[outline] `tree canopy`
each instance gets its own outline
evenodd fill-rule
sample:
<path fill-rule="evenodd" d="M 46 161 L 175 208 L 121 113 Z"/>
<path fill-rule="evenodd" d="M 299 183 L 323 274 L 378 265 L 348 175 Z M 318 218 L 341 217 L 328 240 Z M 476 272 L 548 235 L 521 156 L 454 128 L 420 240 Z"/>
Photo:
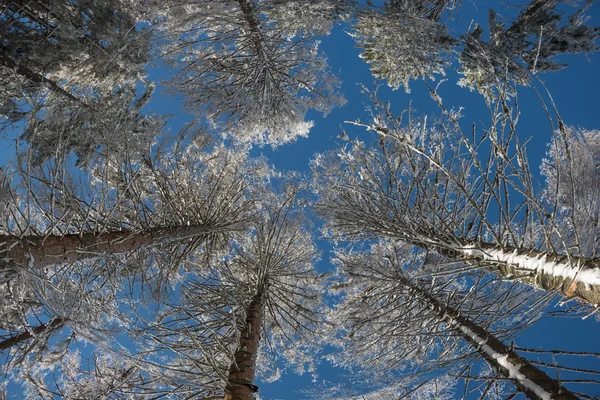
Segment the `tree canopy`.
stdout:
<path fill-rule="evenodd" d="M 596 2 L 533 0 L 529 3 L 494 4 L 490 10 L 452 0 L 258 0 L 78 1 L 6 0 L 0 6 L 0 140 L 7 144 L 0 180 L 0 398 L 57 399 L 205 399 L 248 400 L 273 397 L 340 399 L 591 399 L 600 396 L 598 332 L 600 316 L 600 128 L 595 115 L 582 115 L 596 103 L 586 86 L 600 90 L 596 73 L 586 72 L 582 55 L 594 64 L 600 36 Z M 270 391 L 277 381 L 294 382 L 283 393 Z"/>

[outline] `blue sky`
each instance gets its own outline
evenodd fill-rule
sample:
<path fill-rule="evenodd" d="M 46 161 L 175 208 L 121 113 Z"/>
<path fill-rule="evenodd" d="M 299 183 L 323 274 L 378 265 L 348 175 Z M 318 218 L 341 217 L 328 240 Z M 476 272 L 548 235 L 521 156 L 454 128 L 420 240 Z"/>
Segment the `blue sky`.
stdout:
<path fill-rule="evenodd" d="M 347 103 L 343 108 L 334 109 L 326 118 L 315 112 L 309 112 L 308 117 L 316 123 L 308 138 L 300 138 L 295 143 L 279 147 L 276 151 L 266 147 L 253 149 L 253 154 L 266 156 L 279 170 L 291 170 L 309 173 L 308 162 L 315 153 L 327 151 L 343 143 L 335 137 L 340 133 L 340 124 L 347 131 L 351 139 L 360 138 L 365 130 L 344 124 L 344 120 L 359 118 L 368 120 L 364 105 L 369 101 L 360 91 L 359 83 L 372 87 L 374 81 L 367 66 L 358 56 L 360 50 L 355 48 L 352 39 L 345 31 L 346 26 L 336 26 L 331 35 L 322 38 L 322 48 L 328 56 L 331 69 L 340 78 Z M 571 66 L 565 70 L 540 76 L 548 88 L 565 123 L 589 129 L 600 129 L 600 102 L 598 98 L 600 91 L 600 54 L 593 54 L 586 57 L 582 55 L 563 57 Z M 600 323 L 592 318 L 585 320 L 578 318 L 562 318 L 547 316 L 515 340 L 519 346 L 537 348 L 600 352 Z M 538 168 L 552 134 L 550 125 L 535 92 L 529 88 L 521 88 L 519 95 L 521 114 L 518 131 L 521 137 L 533 137 L 527 148 L 533 173 L 540 173 Z M 469 127 L 473 122 L 483 127 L 488 119 L 487 110 L 479 94 L 457 86 L 458 74 L 448 70 L 447 82 L 442 84 L 440 92 L 446 104 L 456 107 L 464 106 L 464 121 Z M 413 80 L 410 95 L 403 90 L 393 91 L 384 86 L 380 89 L 380 95 L 391 102 L 394 110 L 398 113 L 407 108 L 410 102 L 414 114 L 439 113 L 423 83 Z M 300 377 L 291 372 L 286 372 L 278 382 L 266 384 L 259 383 L 261 399 L 295 399 L 304 397 L 298 391 L 312 386 L 312 377 L 308 374 Z M 498 6 L 502 2 L 480 1 L 476 5 L 470 1 L 465 1 L 461 9 L 456 12 L 455 19 L 449 23 L 454 33 L 463 33 L 474 18 L 487 27 L 487 9 Z M 186 118 L 181 115 L 181 105 L 175 98 L 163 95 L 160 89 L 150 108 L 162 113 L 172 113 L 176 116 L 174 126 Z M 14 152 L 14 131 L 4 138 L 0 138 L 0 166 L 6 164 Z M 318 380 L 341 381 L 337 374 L 342 371 L 331 369 L 324 360 L 318 369 Z M 322 271 L 329 271 L 329 246 L 323 241 L 319 241 L 324 254 L 318 268 Z M 590 25 L 600 25 L 600 7 L 596 4 L 590 10 Z M 162 75 L 156 70 L 150 78 L 157 79 Z M 595 359 L 595 366 L 600 365 L 600 359 Z M 475 393 L 467 398 L 478 398 Z M 585 362 L 576 365 L 585 368 Z"/>

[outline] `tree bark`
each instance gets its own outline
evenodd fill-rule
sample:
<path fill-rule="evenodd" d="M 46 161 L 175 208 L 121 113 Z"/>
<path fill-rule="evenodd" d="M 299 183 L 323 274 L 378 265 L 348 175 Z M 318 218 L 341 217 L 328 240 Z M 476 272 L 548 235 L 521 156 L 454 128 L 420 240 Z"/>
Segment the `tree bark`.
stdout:
<path fill-rule="evenodd" d="M 499 246 L 492 243 L 480 242 L 474 242 L 452 248 L 451 246 L 437 247 L 438 252 L 447 257 L 477 263 L 486 262 L 486 269 L 505 278 L 516 280 L 525 284 L 549 291 L 555 291 L 564 296 L 576 298 L 581 301 L 595 306 L 600 304 L 600 258 L 577 257 L 538 251 L 531 249 L 520 249 L 510 246 Z"/>
<path fill-rule="evenodd" d="M 3 51 L 0 50 L 0 65 L 12 70 L 16 73 L 32 82 L 45 86 L 56 94 L 63 96 L 79 104 L 86 105 L 81 100 L 62 88 L 52 80 L 48 79 L 25 66 L 15 61 L 7 54 Z"/>
<path fill-rule="evenodd" d="M 518 390 L 530 398 L 536 400 L 575 400 L 579 398 L 573 394 L 528 361 L 506 346 L 499 340 L 486 330 L 463 316 L 456 310 L 446 307 L 427 291 L 404 279 L 401 283 L 409 288 L 410 292 L 433 309 L 439 319 L 443 321 L 481 354 L 484 359 L 499 373 L 514 383 Z"/>
<path fill-rule="evenodd" d="M 26 267 L 33 269 L 40 269 L 49 265 L 69 263 L 89 259 L 96 259 L 107 254 L 124 254 L 151 245 L 170 243 L 175 241 L 214 233 L 230 231 L 235 228 L 215 228 L 203 225 L 184 226 L 151 228 L 137 233 L 126 231 L 109 232 L 98 234 L 91 233 L 75 234 L 69 234 L 61 236 L 27 236 L 23 237 L 9 236 L 0 236 L 0 274 L 7 270 L 17 270 Z M 11 279 L 4 276 L 4 281 Z"/>
<path fill-rule="evenodd" d="M 458 237 L 451 237 L 445 238 L 424 229 L 413 230 L 408 232 L 399 231 L 395 229 L 389 229 L 377 235 L 388 237 L 393 237 L 426 250 L 433 250 L 449 259 L 475 264 L 507 279 L 518 281 L 524 284 L 545 290 L 557 292 L 564 296 L 571 297 L 595 307 L 600 306 L 600 258 L 570 256 L 527 248 L 519 248 L 508 245 L 499 245 L 495 243 L 462 239 Z"/>
<path fill-rule="evenodd" d="M 254 383 L 257 353 L 259 346 L 260 336 L 260 332 L 263 316 L 263 294 L 259 291 L 253 298 L 246 311 L 246 317 L 243 330 L 242 330 L 238 347 L 234 354 L 234 360 L 230 367 L 227 385 L 224 397 L 225 400 L 253 400 L 258 388 Z"/>
<path fill-rule="evenodd" d="M 53 319 L 47 323 L 40 325 L 30 330 L 21 333 L 15 336 L 0 342 L 0 351 L 3 351 L 28 340 L 48 330 L 57 329 L 64 326 L 65 320 L 66 319 L 58 317 Z"/>

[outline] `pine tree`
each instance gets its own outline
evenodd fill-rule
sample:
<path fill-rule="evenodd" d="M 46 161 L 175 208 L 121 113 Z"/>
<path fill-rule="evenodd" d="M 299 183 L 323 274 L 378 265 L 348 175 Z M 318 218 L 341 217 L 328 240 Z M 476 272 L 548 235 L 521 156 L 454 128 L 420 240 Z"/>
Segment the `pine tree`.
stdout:
<path fill-rule="evenodd" d="M 221 132 L 231 131 L 238 140 L 275 146 L 293 141 L 299 136 L 306 136 L 312 124 L 304 119 L 308 109 L 315 109 L 326 114 L 334 107 L 343 104 L 344 100 L 338 92 L 338 81 L 329 71 L 324 55 L 318 49 L 318 43 L 312 34 L 297 36 L 293 27 L 267 18 L 263 12 L 263 3 L 246 0 L 232 1 L 214 1 L 210 0 L 180 6 L 176 4 L 170 9 L 162 28 L 165 41 L 163 47 L 163 57 L 170 61 L 170 67 L 175 73 L 171 82 L 174 88 L 185 95 L 185 100 L 189 109 L 220 127 Z"/>
<path fill-rule="evenodd" d="M 540 191 L 534 185 L 524 148 L 513 134 L 502 132 L 501 128 L 514 129 L 508 122 L 511 117 L 505 113 L 502 126 L 498 120 L 480 138 L 463 133 L 452 114 L 446 115 L 447 121 L 427 124 L 427 119 L 409 122 L 405 125 L 391 114 L 388 107 L 375 99 L 372 124 L 357 123 L 376 133 L 378 138 L 371 145 L 357 141 L 334 153 L 319 156 L 313 161 L 320 199 L 316 208 L 329 222 L 332 237 L 353 239 L 374 237 L 393 238 L 407 242 L 425 251 L 435 252 L 450 262 L 461 262 L 473 269 L 484 268 L 504 278 L 517 280 L 528 285 L 578 299 L 593 306 L 600 303 L 600 270 L 595 249 L 573 239 L 596 233 L 581 225 L 565 225 L 555 212 L 556 207 L 540 200 Z M 566 228 L 572 230 L 567 237 L 562 233 Z M 481 153 L 489 155 L 481 160 Z"/>
<path fill-rule="evenodd" d="M 323 316 L 319 313 L 322 289 L 321 278 L 315 274 L 313 265 L 318 255 L 305 219 L 297 205 L 300 187 L 291 181 L 291 185 L 266 195 L 260 215 L 246 235 L 233 248 L 231 255 L 207 268 L 193 268 L 182 281 L 181 291 L 164 301 L 156 321 L 150 321 L 139 329 L 144 350 L 140 357 L 171 391 L 186 396 L 216 396 L 223 393 L 226 399 L 253 399 L 258 389 L 254 377 L 259 373 L 265 374 L 262 379 L 277 378 L 278 372 L 270 369 L 270 364 L 280 360 L 286 360 L 300 366 L 305 363 L 313 363 L 316 335 Z M 170 359 L 167 364 L 159 360 Z"/>
<path fill-rule="evenodd" d="M 8 82 L 0 91 L 0 110 L 3 128 L 8 128 L 21 121 L 24 128 L 20 138 L 37 149 L 37 162 L 52 156 L 64 156 L 73 151 L 79 156 L 81 165 L 86 166 L 90 159 L 106 152 L 108 147 L 118 148 L 129 147 L 131 152 L 149 147 L 153 139 L 162 133 L 163 119 L 155 116 L 142 114 L 141 110 L 150 99 L 155 86 L 142 82 L 146 74 L 145 68 L 150 56 L 150 30 L 138 29 L 138 24 L 146 17 L 142 2 L 107 2 L 85 1 L 73 3 L 69 1 L 53 2 L 14 0 L 7 3 L 1 16 L 0 73 Z M 146 86 L 140 93 L 139 87 Z"/>
<path fill-rule="evenodd" d="M 37 167 L 23 164 L 21 179 L 28 182 L 23 189 L 6 187 L 11 198 L 30 196 L 36 200 L 26 206 L 26 213 L 36 213 L 41 220 L 36 224 L 25 220 L 26 226 L 20 226 L 23 210 L 16 204 L 9 205 L 3 227 L 2 246 L 4 270 L 29 269 L 33 271 L 51 266 L 131 252 L 145 247 L 188 240 L 195 237 L 220 235 L 242 228 L 252 210 L 251 202 L 248 197 L 253 165 L 243 153 L 217 146 L 213 150 L 207 141 L 198 140 L 186 148 L 175 147 L 172 152 L 160 151 L 140 162 L 130 163 L 115 157 L 114 161 L 97 164 L 91 176 L 76 182 L 77 177 L 70 172 L 66 161 L 50 160 Z"/>
<path fill-rule="evenodd" d="M 586 6 L 568 16 L 557 6 L 557 2 L 548 0 L 533 0 L 520 14 L 518 18 L 507 27 L 495 10 L 491 9 L 489 13 L 490 38 L 488 43 L 482 39 L 483 28 L 478 25 L 463 38 L 464 48 L 460 58 L 463 77 L 458 84 L 476 89 L 487 96 L 491 96 L 494 89 L 499 90 L 506 86 L 502 83 L 506 78 L 522 85 L 528 85 L 533 74 L 559 70 L 569 65 L 556 59 L 562 54 L 590 53 L 598 50 L 597 41 L 600 36 L 600 28 L 587 26 L 584 13 Z"/>
<path fill-rule="evenodd" d="M 440 13 L 447 6 L 446 2 L 436 3 L 431 10 L 429 3 L 412 1 L 400 2 L 393 1 L 382 9 L 375 9 L 365 8 L 356 14 L 357 22 L 354 26 L 351 34 L 357 43 L 357 47 L 363 49 L 360 57 L 369 64 L 373 76 L 378 79 L 386 79 L 387 85 L 396 90 L 402 85 L 406 92 L 410 92 L 409 83 L 411 79 L 427 78 L 434 79 L 435 75 L 445 76 L 445 70 L 451 63 L 450 57 L 457 42 L 448 32 L 445 26 L 437 22 Z"/>
<path fill-rule="evenodd" d="M 5 180 L 3 197 L 8 200 L 2 213 L 2 271 L 3 275 L 0 343 L 6 356 L 4 372 L 33 378 L 24 381 L 30 388 L 43 387 L 48 372 L 69 350 L 70 344 L 83 340 L 114 352 L 118 346 L 113 337 L 128 325 L 122 310 L 128 296 L 141 296 L 140 283 L 158 297 L 177 278 L 181 267 L 191 257 L 202 262 L 220 252 L 228 252 L 228 239 L 243 232 L 254 218 L 256 195 L 271 173 L 261 160 L 249 160 L 243 150 L 226 149 L 198 136 L 191 144 L 176 142 L 174 146 L 160 148 L 138 163 L 102 160 L 89 175 L 82 176 L 64 161 L 49 160 L 36 168 L 25 162 L 19 178 L 11 180 L 22 184 L 10 186 Z"/>
<path fill-rule="evenodd" d="M 342 278 L 337 286 L 345 294 L 331 317 L 335 323 L 344 328 L 337 343 L 344 348 L 336 360 L 343 365 L 360 365 L 368 374 L 393 376 L 393 372 L 405 370 L 412 378 L 422 374 L 421 382 L 428 379 L 427 373 L 445 371 L 457 371 L 473 363 L 473 359 L 479 357 L 492 367 L 500 380 L 509 380 L 517 389 L 531 399 L 574 399 L 578 397 L 501 341 L 492 330 L 497 330 L 499 335 L 508 336 L 521 329 L 519 322 L 535 316 L 536 311 L 523 304 L 522 300 L 529 295 L 525 292 L 518 293 L 511 284 L 478 281 L 468 290 L 457 278 L 432 280 L 422 269 L 430 270 L 427 259 L 415 255 L 408 245 L 381 242 L 365 252 L 338 252 L 337 260 Z"/>

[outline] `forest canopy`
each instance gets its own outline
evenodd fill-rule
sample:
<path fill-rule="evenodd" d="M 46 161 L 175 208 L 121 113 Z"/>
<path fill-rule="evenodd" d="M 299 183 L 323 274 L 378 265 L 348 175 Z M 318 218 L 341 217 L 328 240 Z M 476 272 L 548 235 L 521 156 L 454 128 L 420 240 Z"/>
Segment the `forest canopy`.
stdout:
<path fill-rule="evenodd" d="M 600 11 L 594 0 L 493 2 L 489 11 L 474 3 L 450 0 L 79 0 L 5 0 L 0 3 L 0 141 L 4 144 L 0 159 L 0 399 L 353 399 L 591 399 L 600 397 L 600 126 L 597 111 Z"/>

